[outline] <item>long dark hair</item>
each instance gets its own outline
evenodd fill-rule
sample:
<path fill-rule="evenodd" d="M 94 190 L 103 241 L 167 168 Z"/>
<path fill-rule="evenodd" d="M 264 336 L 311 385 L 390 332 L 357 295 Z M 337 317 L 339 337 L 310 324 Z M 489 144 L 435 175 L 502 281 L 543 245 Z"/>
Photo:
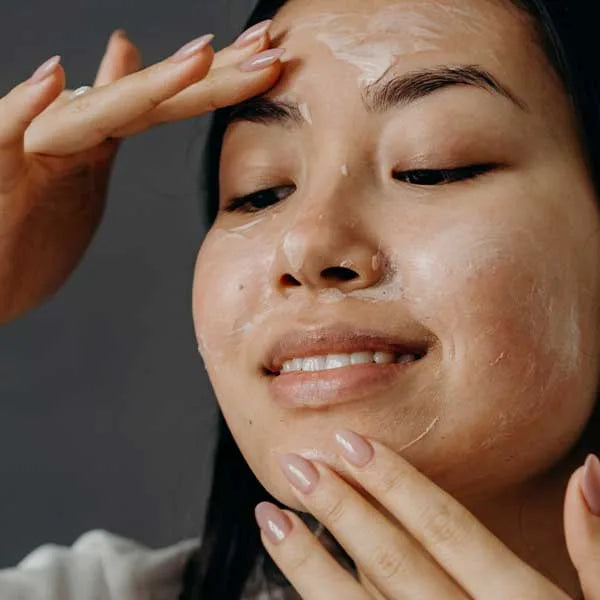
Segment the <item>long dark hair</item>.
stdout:
<path fill-rule="evenodd" d="M 261 499 L 276 502 L 258 481 L 244 460 L 220 412 L 218 416 L 218 439 L 214 461 L 213 481 L 206 514 L 201 547 L 190 558 L 186 566 L 180 600 L 239 600 L 250 573 L 259 560 L 264 561 L 274 573 L 278 572 L 262 547 L 253 512 L 255 506 Z M 593 4 L 587 0 L 512 0 L 532 16 L 536 25 L 538 38 L 552 65 L 562 80 L 578 122 L 581 141 L 592 179 L 600 195 L 600 99 L 596 61 L 600 47 Z M 204 152 L 201 189 L 205 202 L 205 216 L 210 225 L 217 214 L 219 192 L 218 175 L 222 141 L 230 108 L 226 107 L 214 113 Z M 597 451 L 600 447 L 600 401 L 572 452 Z M 245 28 L 265 19 L 273 17 L 286 0 L 259 0 L 247 22 Z"/>

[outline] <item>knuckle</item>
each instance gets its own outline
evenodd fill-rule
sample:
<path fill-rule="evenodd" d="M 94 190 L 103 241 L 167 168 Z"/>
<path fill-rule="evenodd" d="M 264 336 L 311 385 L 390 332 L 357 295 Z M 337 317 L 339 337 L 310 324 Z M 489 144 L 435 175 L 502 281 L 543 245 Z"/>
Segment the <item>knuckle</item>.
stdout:
<path fill-rule="evenodd" d="M 380 546 L 375 549 L 372 556 L 372 562 L 374 571 L 380 577 L 385 580 L 390 580 L 397 576 L 402 574 L 407 570 L 405 562 L 402 557 L 400 552 L 396 549 L 385 546 Z"/>
<path fill-rule="evenodd" d="M 164 100 L 160 95 L 156 95 L 150 92 L 146 98 L 147 106 L 147 110 L 153 110 L 157 108 L 163 101 Z"/>
<path fill-rule="evenodd" d="M 292 573 L 296 573 L 305 569 L 308 563 L 310 558 L 310 554 L 308 550 L 304 545 L 297 551 L 287 558 L 286 565 L 286 570 Z"/>
<path fill-rule="evenodd" d="M 433 546 L 442 545 L 453 545 L 460 544 L 469 534 L 467 520 L 461 512 L 452 509 L 447 505 L 443 505 L 433 510 L 426 511 L 422 518 L 423 526 L 422 530 L 426 543 Z"/>
<path fill-rule="evenodd" d="M 406 475 L 400 471 L 396 470 L 389 470 L 381 474 L 380 487 L 382 492 L 387 495 L 398 494 L 402 494 L 406 484 Z"/>
<path fill-rule="evenodd" d="M 219 102 L 217 100 L 215 92 L 210 89 L 203 98 L 203 107 L 206 112 L 211 112 L 215 111 L 220 108 Z"/>
<path fill-rule="evenodd" d="M 340 521 L 343 517 L 346 511 L 345 501 L 341 498 L 333 499 L 325 505 L 322 511 L 323 517 L 323 521 L 329 524 L 334 524 Z"/>
<path fill-rule="evenodd" d="M 79 115 L 83 113 L 87 113 L 90 111 L 92 104 L 89 94 L 83 94 L 79 96 L 74 98 L 70 101 L 68 105 L 68 109 L 71 113 L 75 115 Z"/>

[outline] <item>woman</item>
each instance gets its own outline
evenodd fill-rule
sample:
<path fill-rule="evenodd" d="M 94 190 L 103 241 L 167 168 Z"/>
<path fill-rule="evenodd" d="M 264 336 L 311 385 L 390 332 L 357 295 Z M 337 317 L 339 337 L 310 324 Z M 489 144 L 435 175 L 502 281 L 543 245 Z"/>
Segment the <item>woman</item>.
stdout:
<path fill-rule="evenodd" d="M 13 191 L 28 172 L 20 144 L 24 134 L 27 152 L 68 155 L 92 149 L 92 140 L 76 147 L 86 126 L 106 152 L 98 162 L 109 166 L 114 140 L 158 122 L 188 116 L 216 106 L 234 105 L 217 113 L 208 146 L 206 175 L 211 227 L 199 252 L 194 283 L 194 323 L 201 352 L 222 411 L 214 480 L 202 545 L 188 560 L 181 599 L 258 597 L 275 580 L 274 597 L 333 598 L 600 598 L 600 482 L 595 443 L 598 372 L 598 277 L 597 118 L 590 15 L 584 5 L 486 0 L 404 1 L 291 0 L 260 3 L 248 24 L 274 17 L 268 32 L 274 46 L 286 49 L 282 60 L 249 77 L 244 91 L 229 69 L 241 50 L 224 52 L 211 77 L 171 98 L 175 92 L 206 75 L 212 55 L 206 48 L 157 93 L 151 77 L 122 79 L 75 100 L 89 102 L 89 112 L 58 103 L 52 127 L 43 117 L 26 129 L 26 122 L 45 107 L 25 105 L 18 89 L 2 109 L 19 122 L 5 135 L 4 187 L 14 204 L 11 232 L 44 224 Z M 99 210 L 75 244 L 57 255 L 70 257 L 43 285 L 18 286 L 5 313 L 14 316 L 60 283 L 88 240 Z M 116 94 L 132 99 L 117 117 L 105 107 Z M 47 104 L 63 88 L 58 74 L 47 85 Z M 144 103 L 122 92 L 147 83 Z M 317 542 L 310 528 L 322 537 L 339 563 Z M 271 559 L 296 590 L 277 577 Z M 88 115 L 103 110 L 100 128 Z M 156 77 L 165 78 L 168 70 L 157 64 Z M 20 238 L 4 235 L 13 250 Z"/>

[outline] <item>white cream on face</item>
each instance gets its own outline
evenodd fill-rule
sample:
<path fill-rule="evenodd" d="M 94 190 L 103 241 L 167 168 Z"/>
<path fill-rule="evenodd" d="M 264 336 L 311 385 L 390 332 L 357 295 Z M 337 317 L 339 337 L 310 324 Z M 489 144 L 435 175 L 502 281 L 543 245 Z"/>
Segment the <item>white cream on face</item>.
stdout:
<path fill-rule="evenodd" d="M 304 262 L 304 258 L 306 250 L 306 240 L 303 236 L 297 235 L 293 228 L 284 235 L 282 243 L 282 249 L 292 269 L 297 272 L 301 270 Z"/>
<path fill-rule="evenodd" d="M 307 103 L 306 102 L 303 102 L 299 103 L 299 109 L 301 114 L 307 123 L 312 125 L 312 119 L 309 107 Z"/>
<path fill-rule="evenodd" d="M 561 290 L 555 277 L 576 264 L 566 243 L 556 252 L 554 243 L 532 234 L 530 246 L 524 236 L 503 245 L 501 238 L 531 225 L 528 215 L 498 225 L 494 218 L 520 214 L 519 208 L 565 192 L 559 183 L 540 195 L 537 185 L 526 193 L 506 195 L 519 201 L 508 207 L 502 198 L 497 213 L 485 215 L 480 211 L 485 191 L 471 205 L 451 209 L 449 218 L 414 202 L 411 222 L 406 219 L 408 204 L 399 204 L 377 215 L 383 194 L 377 200 L 348 204 L 348 212 L 358 215 L 351 240 L 341 238 L 324 260 L 340 261 L 339 248 L 372 242 L 373 234 L 381 236 L 383 252 L 366 255 L 374 271 L 384 264 L 382 280 L 375 285 L 348 293 L 334 287 L 315 292 L 312 286 L 277 289 L 280 276 L 295 266 L 318 279 L 319 269 L 309 263 L 311 241 L 303 246 L 293 233 L 296 223 L 287 208 L 279 213 L 282 218 L 259 226 L 252 215 L 246 215 L 247 224 L 232 227 L 208 243 L 197 284 L 199 305 L 204 294 L 206 307 L 198 310 L 199 345 L 212 347 L 205 352 L 214 377 L 215 389 L 237 441 L 264 484 L 290 502 L 280 485 L 278 468 L 265 460 L 272 446 L 287 450 L 319 448 L 334 420 L 374 434 L 403 450 L 429 473 L 445 472 L 455 489 L 478 478 L 482 489 L 494 484 L 486 474 L 509 458 L 516 447 L 520 455 L 536 453 L 520 441 L 536 438 L 539 455 L 547 456 L 548 439 L 561 437 L 570 420 L 566 411 L 556 413 L 564 397 L 577 399 L 583 389 L 576 376 L 568 381 L 569 363 L 581 347 L 580 333 L 591 330 L 587 315 L 575 301 L 569 306 L 569 293 L 578 293 L 581 286 L 574 271 Z M 402 385 L 388 395 L 366 403 L 309 417 L 285 413 L 268 404 L 263 380 L 256 376 L 257 348 L 288 326 L 314 325 L 317 317 L 329 321 L 341 316 L 401 334 L 402 328 L 393 324 L 398 314 L 408 314 L 440 336 L 440 361 L 432 356 L 428 368 L 413 386 Z M 316 76 L 321 62 L 301 73 L 298 99 L 313 111 L 301 109 L 306 122 L 314 120 L 317 127 L 303 129 L 310 141 L 322 130 L 345 151 L 301 154 L 315 157 L 317 166 L 328 166 L 315 172 L 321 178 L 334 177 L 343 183 L 341 163 L 351 160 L 358 190 L 363 181 L 363 145 L 349 143 L 338 132 L 353 128 L 351 117 L 336 130 L 331 119 L 345 114 L 317 101 L 329 84 L 346 101 L 355 91 L 354 70 L 342 68 L 347 64 L 366 77 L 387 69 L 385 56 L 377 69 L 353 63 L 353 48 L 346 49 L 351 57 L 337 56 L 323 39 L 311 45 L 341 78 Z M 485 22 L 480 13 L 463 26 L 461 35 L 480 29 L 488 41 L 498 34 L 492 23 L 489 32 L 478 25 Z M 327 188 L 315 186 L 311 202 L 326 201 Z M 421 42 L 445 44 L 425 31 Z M 397 4 L 419 11 L 421 2 Z M 570 171 L 561 181 L 578 179 Z M 475 48 L 478 60 L 488 50 Z M 387 44 L 402 43 L 406 40 L 385 40 Z M 251 432 L 246 425 L 250 417 L 254 422 Z M 548 412 L 562 416 L 544 419 Z M 530 273 L 532 285 L 521 275 Z M 560 244 L 569 236 L 558 234 Z M 389 34 L 402 39 L 402 31 Z"/>
<path fill-rule="evenodd" d="M 427 246 L 420 246 L 407 254 L 405 266 L 408 277 L 407 283 L 412 302 L 418 305 L 423 297 L 430 303 L 436 298 L 447 301 L 453 300 L 454 310 L 465 313 L 461 320 L 471 319 L 485 321 L 481 316 L 496 304 L 498 315 L 502 313 L 503 302 L 521 326 L 522 338 L 539 340 L 539 351 L 547 356 L 554 366 L 544 384 L 549 387 L 562 378 L 572 376 L 580 366 L 581 333 L 578 320 L 581 315 L 575 264 L 561 275 L 562 283 L 557 282 L 558 273 L 548 258 L 547 242 L 538 234 L 526 230 L 512 231 L 499 223 L 487 227 L 477 220 L 467 220 L 440 230 Z M 493 281 L 496 273 L 501 274 L 505 285 L 501 296 L 496 300 L 484 298 L 481 306 L 470 301 L 468 313 L 459 307 L 469 281 Z M 461 344 L 455 350 L 460 358 L 468 359 L 468 347 Z M 514 354 L 520 350 L 514 346 L 504 352 Z M 514 289 L 508 279 L 512 273 L 514 278 Z M 524 286 L 528 276 L 530 283 Z"/>
<path fill-rule="evenodd" d="M 472 11 L 451 2 L 428 3 L 407 1 L 383 6 L 370 15 L 355 11 L 325 13 L 306 19 L 296 19 L 289 32 L 307 30 L 316 32 L 314 36 L 317 41 L 325 44 L 335 58 L 353 66 L 359 70 L 358 85 L 362 87 L 369 85 L 383 76 L 396 62 L 398 57 L 436 51 L 442 48 L 448 37 L 448 29 L 459 27 L 467 35 L 481 34 L 489 36 L 495 32 L 489 20 L 482 18 L 482 10 Z"/>

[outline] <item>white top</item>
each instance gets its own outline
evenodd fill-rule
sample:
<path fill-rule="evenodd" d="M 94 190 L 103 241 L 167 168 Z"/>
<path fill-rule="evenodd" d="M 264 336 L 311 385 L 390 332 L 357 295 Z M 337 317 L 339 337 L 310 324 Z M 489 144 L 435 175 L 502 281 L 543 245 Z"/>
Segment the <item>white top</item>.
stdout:
<path fill-rule="evenodd" d="M 184 567 L 190 553 L 199 546 L 199 539 L 195 538 L 184 540 L 166 548 L 153 550 L 135 541 L 118 536 L 104 530 L 98 529 L 83 533 L 70 548 L 53 544 L 44 544 L 31 552 L 13 568 L 0 569 L 0 600 L 176 600 L 180 592 Z"/>

